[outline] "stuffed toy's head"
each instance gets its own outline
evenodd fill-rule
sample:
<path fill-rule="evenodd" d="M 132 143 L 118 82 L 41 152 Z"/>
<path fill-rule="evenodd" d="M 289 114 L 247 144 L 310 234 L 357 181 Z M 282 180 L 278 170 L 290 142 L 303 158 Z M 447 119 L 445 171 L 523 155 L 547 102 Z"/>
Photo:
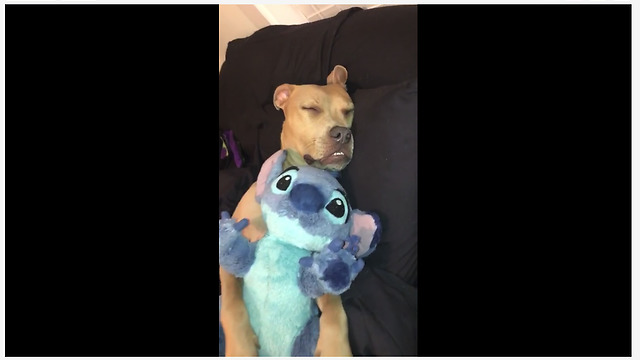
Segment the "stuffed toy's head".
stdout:
<path fill-rule="evenodd" d="M 315 252 L 319 251 L 335 239 L 347 239 L 351 235 L 356 235 L 360 238 L 356 257 L 363 257 L 373 251 L 379 240 L 379 218 L 374 214 L 368 214 L 351 208 L 344 189 L 329 172 L 309 166 L 291 167 L 282 170 L 282 165 L 286 157 L 286 150 L 280 150 L 265 161 L 258 176 L 256 192 L 256 200 L 260 203 L 263 215 L 269 234 L 277 237 L 283 241 L 300 248 Z"/>

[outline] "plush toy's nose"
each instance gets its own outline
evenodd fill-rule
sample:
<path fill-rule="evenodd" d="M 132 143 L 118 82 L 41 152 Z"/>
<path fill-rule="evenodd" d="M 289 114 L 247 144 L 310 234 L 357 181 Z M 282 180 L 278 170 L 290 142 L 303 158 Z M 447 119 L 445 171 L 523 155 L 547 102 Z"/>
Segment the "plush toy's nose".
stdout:
<path fill-rule="evenodd" d="M 292 189 L 290 193 L 290 198 L 291 202 L 296 209 L 300 211 L 314 213 L 319 211 L 322 207 L 324 203 L 323 197 L 319 190 L 315 186 L 307 184 L 297 184 Z"/>

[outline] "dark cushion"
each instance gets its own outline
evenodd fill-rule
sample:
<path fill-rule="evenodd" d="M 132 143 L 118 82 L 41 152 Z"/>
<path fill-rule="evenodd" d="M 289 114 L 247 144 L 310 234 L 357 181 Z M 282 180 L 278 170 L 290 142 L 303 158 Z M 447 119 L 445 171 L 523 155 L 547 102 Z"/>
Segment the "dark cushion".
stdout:
<path fill-rule="evenodd" d="M 418 50 L 417 45 L 417 5 L 406 5 L 404 6 L 388 6 L 355 12 L 348 18 L 340 28 L 335 38 L 331 58 L 331 65 L 341 64 L 346 67 L 349 73 L 348 87 L 356 89 L 372 88 L 396 83 L 417 77 Z"/>
<path fill-rule="evenodd" d="M 227 211 L 231 214 L 234 212 L 237 205 L 246 191 L 257 178 L 257 177 L 253 169 L 247 168 L 231 168 L 227 169 L 219 170 L 219 202 L 218 215 L 223 211 Z"/>
<path fill-rule="evenodd" d="M 416 285 L 417 281 L 417 142 L 417 78 L 394 85 L 370 89 L 357 90 L 353 97 L 355 108 L 353 127 L 355 146 L 353 159 L 343 172 L 339 180 L 345 188 L 354 207 L 366 211 L 375 211 L 380 217 L 382 225 L 382 235 L 377 250 L 366 259 L 367 266 L 378 267 L 392 273 L 409 284 Z"/>
<path fill-rule="evenodd" d="M 408 285 L 396 277 L 382 270 L 365 266 L 349 290 L 342 295 L 343 305 L 348 318 L 349 334 L 349 340 L 353 356 L 417 356 L 418 339 L 417 332 L 418 323 L 417 306 L 417 288 Z"/>

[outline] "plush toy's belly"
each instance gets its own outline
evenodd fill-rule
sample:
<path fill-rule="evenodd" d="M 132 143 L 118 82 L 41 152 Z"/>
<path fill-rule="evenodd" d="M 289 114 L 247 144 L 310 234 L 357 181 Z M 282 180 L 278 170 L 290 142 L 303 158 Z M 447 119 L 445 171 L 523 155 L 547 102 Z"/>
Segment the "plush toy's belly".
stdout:
<path fill-rule="evenodd" d="M 311 316 L 313 303 L 311 299 L 303 295 L 298 286 L 297 279 L 299 268 L 298 262 L 301 257 L 309 256 L 310 252 L 286 244 L 269 235 L 258 241 L 254 262 L 244 279 L 243 297 L 249 313 L 251 324 L 258 337 L 260 345 L 259 356 L 290 356 L 293 344 L 295 339 Z"/>

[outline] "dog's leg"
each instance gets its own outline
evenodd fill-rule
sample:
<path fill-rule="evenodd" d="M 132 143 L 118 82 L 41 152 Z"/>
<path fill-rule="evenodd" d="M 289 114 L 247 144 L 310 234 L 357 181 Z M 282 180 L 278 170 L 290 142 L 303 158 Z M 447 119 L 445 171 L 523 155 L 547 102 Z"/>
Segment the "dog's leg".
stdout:
<path fill-rule="evenodd" d="M 318 341 L 315 352 L 315 356 L 332 357 L 343 357 L 352 356 L 348 335 L 348 325 L 346 313 L 343 307 L 341 298 L 338 295 L 326 294 L 317 299 L 317 303 L 322 313 L 320 317 L 320 329 Z"/>
<path fill-rule="evenodd" d="M 220 275 L 222 304 L 220 312 L 220 319 L 225 335 L 225 356 L 258 356 L 259 341 L 250 324 L 248 313 L 243 299 L 242 288 L 242 280 L 220 268 Z M 255 182 L 240 201 L 232 217 L 236 219 L 249 218 L 249 225 L 242 229 L 242 233 L 249 241 L 253 242 L 263 237 L 266 230 L 259 205 L 255 200 Z"/>
<path fill-rule="evenodd" d="M 221 293 L 221 297 L 220 322 L 224 330 L 225 338 L 225 356 L 241 356 L 245 357 L 258 355 L 258 350 L 259 345 L 257 337 L 250 325 L 248 313 L 242 297 L 242 280 L 228 273 L 220 266 L 220 278 L 222 286 Z"/>
<path fill-rule="evenodd" d="M 251 186 L 243 196 L 237 206 L 232 216 L 234 219 L 242 219 L 244 218 L 249 219 L 249 224 L 242 231 L 242 233 L 249 241 L 254 242 L 262 238 L 265 234 L 267 230 L 266 225 L 262 216 L 260 205 L 255 199 L 256 195 L 256 183 L 253 183 Z"/>

